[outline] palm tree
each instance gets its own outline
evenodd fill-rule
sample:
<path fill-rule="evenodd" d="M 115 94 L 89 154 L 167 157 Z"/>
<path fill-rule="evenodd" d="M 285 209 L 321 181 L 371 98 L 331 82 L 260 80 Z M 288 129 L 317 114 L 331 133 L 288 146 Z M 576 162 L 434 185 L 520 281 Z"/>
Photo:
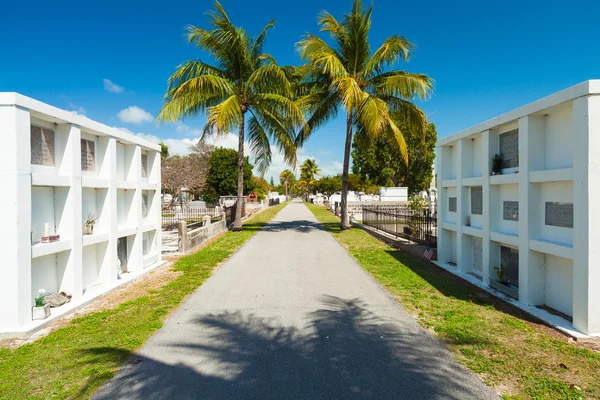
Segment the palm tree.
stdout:
<path fill-rule="evenodd" d="M 300 168 L 301 172 L 301 179 L 306 182 L 307 197 L 307 201 L 309 200 L 310 188 L 311 184 L 315 182 L 315 176 L 320 176 L 320 169 L 317 164 L 315 159 L 306 159 Z"/>
<path fill-rule="evenodd" d="M 292 171 L 288 169 L 285 170 L 280 173 L 280 181 L 284 183 L 286 194 L 285 192 L 287 202 L 289 200 L 288 191 L 288 186 L 292 183 L 295 178 L 295 177 Z"/>
<path fill-rule="evenodd" d="M 423 99 L 432 93 L 433 81 L 427 75 L 411 73 L 393 68 L 398 61 L 408 61 L 414 45 L 402 36 L 394 35 L 387 38 L 375 52 L 371 52 L 368 37 L 371 25 L 372 6 L 365 10 L 361 4 L 361 0 L 354 0 L 352 11 L 344 16 L 340 24 L 330 13 L 324 12 L 318 17 L 321 30 L 329 33 L 334 43 L 332 47 L 316 35 L 307 34 L 297 45 L 302 57 L 307 63 L 306 80 L 313 85 L 310 93 L 303 96 L 303 106 L 310 111 L 311 116 L 297 136 L 296 143 L 300 147 L 316 129 L 335 117 L 342 106 L 346 112 L 346 135 L 342 178 L 341 219 L 342 230 L 350 227 L 347 210 L 348 175 L 350 152 L 354 127 L 358 134 L 374 138 L 383 135 L 389 136 L 398 147 L 406 163 L 408 150 L 397 121 L 405 121 L 409 129 L 418 129 L 425 133 L 426 118 L 423 112 L 410 101 L 417 97 Z"/>
<path fill-rule="evenodd" d="M 302 176 L 300 179 L 295 182 L 293 186 L 293 190 L 302 195 L 306 198 L 307 188 L 308 185 L 306 180 Z"/>
<path fill-rule="evenodd" d="M 157 119 L 161 121 L 176 121 L 202 114 L 208 116 L 201 140 L 210 135 L 224 136 L 237 129 L 239 137 L 238 150 L 238 206 L 243 203 L 244 140 L 248 141 L 250 150 L 260 173 L 264 174 L 271 161 L 270 138 L 284 154 L 284 160 L 295 167 L 296 157 L 293 129 L 304 122 L 303 114 L 295 102 L 291 100 L 292 90 L 288 77 L 289 69 L 278 66 L 272 56 L 263 52 L 267 31 L 274 26 L 274 21 L 269 22 L 258 36 L 252 37 L 242 29 L 233 25 L 220 3 L 216 1 L 214 10 L 207 14 L 214 29 L 208 30 L 194 26 L 187 27 L 188 42 L 209 53 L 215 63 L 211 65 L 199 60 L 186 60 L 169 79 L 163 106 Z M 234 230 L 241 230 L 241 207 L 236 207 Z"/>

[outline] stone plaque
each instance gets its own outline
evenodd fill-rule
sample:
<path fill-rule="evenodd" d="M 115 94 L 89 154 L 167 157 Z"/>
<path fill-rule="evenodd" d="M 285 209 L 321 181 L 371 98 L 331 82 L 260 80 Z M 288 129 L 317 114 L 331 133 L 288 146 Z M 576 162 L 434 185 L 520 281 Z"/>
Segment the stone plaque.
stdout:
<path fill-rule="evenodd" d="M 501 256 L 500 267 L 503 274 L 503 278 L 509 281 L 511 285 L 518 287 L 519 285 L 518 279 L 519 277 L 519 253 L 517 249 L 501 246 Z"/>
<path fill-rule="evenodd" d="M 482 187 L 471 187 L 471 214 L 482 215 L 483 211 L 483 194 Z"/>
<path fill-rule="evenodd" d="M 81 139 L 81 167 L 82 171 L 95 171 L 95 142 L 90 140 Z"/>
<path fill-rule="evenodd" d="M 473 269 L 478 271 L 482 271 L 483 259 L 482 239 L 477 238 L 473 238 L 473 256 L 472 261 L 473 265 Z"/>
<path fill-rule="evenodd" d="M 448 211 L 451 212 L 456 212 L 457 210 L 457 198 L 455 197 L 449 197 L 449 207 Z"/>
<path fill-rule="evenodd" d="M 573 203 L 549 202 L 545 202 L 545 225 L 561 227 L 573 228 Z"/>
<path fill-rule="evenodd" d="M 517 201 L 504 201 L 503 204 L 503 218 L 504 220 L 513 221 L 518 221 L 519 219 L 519 202 Z"/>
<path fill-rule="evenodd" d="M 146 178 L 147 176 L 147 155 L 142 153 L 141 158 L 141 172 L 142 178 Z"/>
<path fill-rule="evenodd" d="M 518 159 L 518 129 L 498 135 L 499 137 L 499 150 L 504 156 L 501 166 L 502 169 L 507 168 L 514 168 L 519 166 Z"/>
<path fill-rule="evenodd" d="M 54 132 L 53 130 L 32 125 L 30 130 L 31 144 L 31 164 L 55 167 L 55 151 Z"/>

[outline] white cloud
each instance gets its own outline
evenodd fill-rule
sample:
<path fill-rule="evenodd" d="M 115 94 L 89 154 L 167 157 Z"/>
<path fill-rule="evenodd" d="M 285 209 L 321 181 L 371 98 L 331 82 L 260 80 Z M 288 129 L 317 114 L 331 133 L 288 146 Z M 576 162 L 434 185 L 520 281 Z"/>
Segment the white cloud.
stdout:
<path fill-rule="evenodd" d="M 76 106 L 76 105 L 70 102 L 68 104 L 69 110 L 72 114 L 85 116 L 86 112 L 85 108 Z"/>
<path fill-rule="evenodd" d="M 104 78 L 103 81 L 104 89 L 110 92 L 115 93 L 120 93 L 124 91 L 124 87 L 118 85 L 111 81 L 111 80 Z"/>
<path fill-rule="evenodd" d="M 136 124 L 141 124 L 145 122 L 150 122 L 154 120 L 153 115 L 146 111 L 136 106 L 131 106 L 120 111 L 117 115 L 120 120 L 124 122 Z"/>

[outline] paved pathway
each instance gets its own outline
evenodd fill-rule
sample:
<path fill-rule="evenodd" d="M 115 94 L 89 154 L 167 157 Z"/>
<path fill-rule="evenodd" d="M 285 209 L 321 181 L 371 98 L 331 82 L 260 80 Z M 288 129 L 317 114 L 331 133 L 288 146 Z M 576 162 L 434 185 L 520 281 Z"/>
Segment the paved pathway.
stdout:
<path fill-rule="evenodd" d="M 252 238 L 224 264 L 168 319 L 164 325 L 116 376 L 96 394 L 97 399 L 443 399 L 487 399 L 498 397 L 475 376 L 456 363 L 452 355 L 425 331 L 373 280 L 317 221 L 302 203 L 292 202 L 267 227 Z"/>

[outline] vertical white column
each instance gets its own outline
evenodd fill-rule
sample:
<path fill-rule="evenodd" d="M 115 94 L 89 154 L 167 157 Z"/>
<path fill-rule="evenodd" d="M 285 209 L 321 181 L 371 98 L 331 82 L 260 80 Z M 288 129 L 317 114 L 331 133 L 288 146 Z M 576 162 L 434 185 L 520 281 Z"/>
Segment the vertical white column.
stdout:
<path fill-rule="evenodd" d="M 0 298 L 2 306 L 0 310 L 0 328 L 7 331 L 16 330 L 27 323 L 31 322 L 31 308 L 34 301 L 31 297 L 31 175 L 30 148 L 30 115 L 28 110 L 15 106 L 0 106 L 0 132 L 2 132 L 2 146 L 0 146 L 0 181 L 3 185 L 4 191 L 0 197 L 0 209 L 3 213 L 4 224 L 7 229 L 0 229 L 0 251 L 3 257 L 3 261 L 0 265 Z"/>
<path fill-rule="evenodd" d="M 108 233 L 109 237 L 108 243 L 108 247 L 101 273 L 103 282 L 110 286 L 114 285 L 117 279 L 117 266 L 118 262 L 117 251 L 118 208 L 117 199 L 117 141 L 115 137 L 111 137 L 108 142 L 104 163 L 108 172 L 108 186 L 107 199 L 109 214 L 109 229 Z"/>
<path fill-rule="evenodd" d="M 490 240 L 491 218 L 491 209 L 490 205 L 491 193 L 490 181 L 491 167 L 490 163 L 493 144 L 491 141 L 491 132 L 488 130 L 482 132 L 482 180 L 483 202 L 482 229 L 482 282 L 487 285 L 489 285 L 490 270 L 491 266 L 490 253 Z"/>
<path fill-rule="evenodd" d="M 457 184 L 456 188 L 457 198 L 457 210 L 456 233 L 457 250 L 456 257 L 458 271 L 467 272 L 470 270 L 470 266 L 465 264 L 464 260 L 466 251 L 468 251 L 463 235 L 463 226 L 465 222 L 465 210 L 467 206 L 467 196 L 462 182 L 463 174 L 464 141 L 461 139 L 456 142 L 457 149 L 456 152 L 456 160 L 452 161 L 456 163 L 456 180 Z"/>
<path fill-rule="evenodd" d="M 518 154 L 519 158 L 518 191 L 519 213 L 518 231 L 519 233 L 518 245 L 519 253 L 519 301 L 525 304 L 529 304 L 530 290 L 529 273 L 530 269 L 529 264 L 529 205 L 529 146 L 530 142 L 529 127 L 529 117 L 523 117 L 518 120 Z"/>
<path fill-rule="evenodd" d="M 597 262 L 600 258 L 600 194 L 600 121 L 600 96 L 587 96 L 573 100 L 573 123 L 574 169 L 573 191 L 574 222 L 573 237 L 574 254 L 573 273 L 573 324 L 575 328 L 587 334 L 600 334 L 600 291 L 597 286 L 600 281 L 600 266 Z"/>
<path fill-rule="evenodd" d="M 141 197 L 142 191 L 141 158 L 141 145 L 135 145 L 131 167 L 129 175 L 130 179 L 134 180 L 136 186 L 133 196 L 132 205 L 130 211 L 130 219 L 137 228 L 133 243 L 130 245 L 131 247 L 130 257 L 128 261 L 128 270 L 133 271 L 138 271 L 143 269 L 142 254 L 143 233 L 141 228 L 142 226 L 142 209 L 141 205 L 142 199 Z"/>
<path fill-rule="evenodd" d="M 529 172 L 533 166 L 541 164 L 535 159 L 541 155 L 538 140 L 544 136 L 544 116 L 526 116 L 518 120 L 519 136 L 519 186 L 518 190 L 519 200 L 519 301 L 528 305 L 538 305 L 544 303 L 544 286 L 545 280 L 544 259 L 543 255 L 529 249 L 529 241 L 535 231 L 535 225 L 539 220 L 541 211 L 536 205 L 536 198 L 535 191 L 529 183 Z"/>
<path fill-rule="evenodd" d="M 458 204 L 456 211 L 456 261 L 458 270 L 462 272 L 470 272 L 473 265 L 472 259 L 473 249 L 471 241 L 463 235 L 463 227 L 465 224 L 465 219 L 469 212 L 469 195 L 468 190 L 471 188 L 463 186 L 463 178 L 465 175 L 465 164 L 472 160 L 464 160 L 467 152 L 465 146 L 465 139 L 460 139 L 456 144 L 457 148 L 456 155 L 457 155 L 456 166 L 456 201 Z"/>
<path fill-rule="evenodd" d="M 74 301 L 81 298 L 83 294 L 83 226 L 82 193 L 81 152 L 81 131 L 79 126 L 68 124 L 62 124 L 57 127 L 57 133 L 67 137 L 64 155 L 62 161 L 60 171 L 71 178 L 71 185 L 64 212 L 71 220 L 65 219 L 65 225 L 68 225 L 70 232 L 67 233 L 72 241 L 72 247 L 66 267 L 62 288 L 72 293 Z"/>
<path fill-rule="evenodd" d="M 447 248 L 448 244 L 446 238 L 446 233 L 443 228 L 443 224 L 446 218 L 447 208 L 447 194 L 445 189 L 442 185 L 443 177 L 444 159 L 446 156 L 444 147 L 437 147 L 436 163 L 437 181 L 438 196 L 437 201 L 437 224 L 438 228 L 437 249 L 437 258 L 440 263 L 446 263 L 448 260 L 448 252 Z"/>
<path fill-rule="evenodd" d="M 162 215 L 161 192 L 161 152 L 154 152 L 154 160 L 151 178 L 151 182 L 155 184 L 155 194 L 153 202 L 155 213 L 154 217 L 156 222 L 156 244 L 155 248 L 157 252 L 157 261 L 162 260 Z"/>

